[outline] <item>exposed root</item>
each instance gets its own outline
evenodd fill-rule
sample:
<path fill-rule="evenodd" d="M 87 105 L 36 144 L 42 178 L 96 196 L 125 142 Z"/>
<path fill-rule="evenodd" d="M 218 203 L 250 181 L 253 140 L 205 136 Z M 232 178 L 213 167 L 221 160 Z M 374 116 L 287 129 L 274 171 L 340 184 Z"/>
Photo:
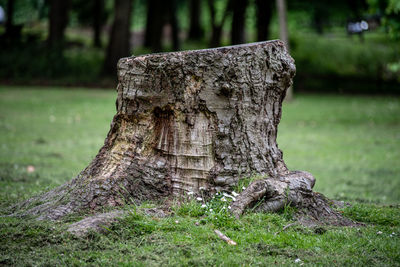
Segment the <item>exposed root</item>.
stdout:
<path fill-rule="evenodd" d="M 299 210 L 296 217 L 300 223 L 307 226 L 311 226 L 323 224 L 342 226 L 353 226 L 360 225 L 345 217 L 339 212 L 332 208 L 334 203 L 321 194 L 313 192 L 312 189 L 315 183 L 315 179 L 309 172 L 295 171 L 283 176 L 254 181 L 238 196 L 231 206 L 232 212 L 236 218 L 239 218 L 247 208 L 257 205 L 256 211 L 269 212 L 275 212 L 280 210 L 287 205 L 296 206 Z"/>
<path fill-rule="evenodd" d="M 101 232 L 105 231 L 110 224 L 125 215 L 124 211 L 113 211 L 111 212 L 98 214 L 93 216 L 87 217 L 77 222 L 70 225 L 67 231 L 77 236 L 81 237 L 87 235 L 90 231 Z"/>

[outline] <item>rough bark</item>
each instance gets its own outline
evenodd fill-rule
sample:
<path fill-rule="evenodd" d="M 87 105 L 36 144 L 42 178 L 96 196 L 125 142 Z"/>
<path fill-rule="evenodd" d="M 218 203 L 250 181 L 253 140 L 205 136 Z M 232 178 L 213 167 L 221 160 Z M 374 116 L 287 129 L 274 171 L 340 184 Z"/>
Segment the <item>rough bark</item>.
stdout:
<path fill-rule="evenodd" d="M 341 226 L 353 226 L 358 224 L 344 217 L 333 208 L 334 203 L 321 194 L 313 192 L 312 189 L 315 184 L 315 178 L 309 173 L 302 171 L 294 171 L 278 177 L 269 177 L 255 181 L 248 186 L 236 199 L 231 205 L 232 212 L 237 218 L 242 215 L 246 208 L 253 207 L 257 203 L 255 210 L 265 212 L 275 212 L 280 210 L 289 205 L 301 209 L 296 213 L 297 218 L 303 225 L 310 226 L 321 224 L 325 224 Z"/>
<path fill-rule="evenodd" d="M 289 172 L 276 142 L 277 129 L 281 116 L 281 107 L 287 88 L 291 85 L 295 70 L 294 62 L 281 41 L 270 41 L 251 44 L 202 50 L 147 55 L 120 59 L 118 64 L 117 111 L 104 144 L 91 164 L 69 183 L 25 202 L 26 214 L 36 214 L 42 219 L 57 219 L 68 213 L 84 209 L 95 210 L 105 206 L 118 206 L 130 201 L 154 200 L 183 197 L 189 192 L 196 194 L 201 190 L 213 194 L 217 191 L 230 190 L 240 179 L 258 174 L 266 178 L 254 183 L 239 196 L 232 209 L 237 217 L 246 209 L 265 196 L 266 201 L 259 208 L 268 211 L 275 211 L 287 204 L 308 207 L 316 204 L 310 198 L 315 180 L 312 175 L 304 172 Z"/>

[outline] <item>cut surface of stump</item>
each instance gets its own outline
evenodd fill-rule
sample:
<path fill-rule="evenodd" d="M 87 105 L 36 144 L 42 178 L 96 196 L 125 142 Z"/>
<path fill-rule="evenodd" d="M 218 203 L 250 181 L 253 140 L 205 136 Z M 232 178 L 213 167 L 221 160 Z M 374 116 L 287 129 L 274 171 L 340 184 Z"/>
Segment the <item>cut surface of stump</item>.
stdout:
<path fill-rule="evenodd" d="M 201 190 L 209 195 L 231 189 L 241 179 L 257 174 L 266 178 L 253 184 L 241 194 L 233 205 L 233 213 L 237 216 L 262 198 L 266 200 L 259 208 L 268 211 L 276 211 L 289 202 L 293 205 L 310 208 L 318 202 L 312 190 L 315 180 L 310 173 L 302 172 L 290 172 L 285 165 L 282 153 L 276 142 L 278 125 L 281 118 L 282 102 L 295 74 L 295 63 L 280 40 L 211 49 L 145 55 L 120 59 L 118 65 L 117 110 L 103 146 L 93 161 L 71 182 L 27 201 L 22 206 L 27 214 L 37 215 L 42 219 L 57 219 L 69 213 L 85 209 L 96 210 L 105 206 L 120 206 L 129 201 L 158 200 L 166 198 L 181 198 L 191 191 L 195 195 Z M 323 209 L 330 209 L 328 203 Z"/>

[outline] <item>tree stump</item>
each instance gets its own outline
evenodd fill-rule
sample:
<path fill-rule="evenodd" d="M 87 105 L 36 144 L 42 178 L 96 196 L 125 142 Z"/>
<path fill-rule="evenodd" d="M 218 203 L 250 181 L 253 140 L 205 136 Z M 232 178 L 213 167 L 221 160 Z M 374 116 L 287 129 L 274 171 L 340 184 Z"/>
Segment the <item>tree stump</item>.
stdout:
<path fill-rule="evenodd" d="M 341 215 L 330 208 L 328 201 L 311 191 L 316 179 L 311 174 L 304 172 L 290 172 L 286 166 L 276 141 L 278 125 L 281 117 L 282 102 L 295 74 L 294 60 L 289 56 L 282 41 L 270 41 L 250 44 L 201 50 L 154 54 L 120 59 L 118 66 L 118 95 L 116 103 L 117 111 L 104 144 L 91 164 L 69 183 L 25 202 L 28 214 L 38 214 L 39 218 L 58 219 L 66 214 L 84 209 L 96 210 L 100 207 L 123 205 L 127 199 L 137 202 L 165 198 L 179 198 L 191 192 L 196 195 L 201 190 L 211 195 L 217 191 L 228 191 L 241 179 L 257 174 L 264 178 L 253 183 L 239 196 L 232 206 L 233 213 L 239 217 L 246 208 L 263 198 L 265 203 L 258 208 L 267 211 L 277 211 L 287 203 L 312 210 L 316 216 L 334 214 L 338 219 Z"/>

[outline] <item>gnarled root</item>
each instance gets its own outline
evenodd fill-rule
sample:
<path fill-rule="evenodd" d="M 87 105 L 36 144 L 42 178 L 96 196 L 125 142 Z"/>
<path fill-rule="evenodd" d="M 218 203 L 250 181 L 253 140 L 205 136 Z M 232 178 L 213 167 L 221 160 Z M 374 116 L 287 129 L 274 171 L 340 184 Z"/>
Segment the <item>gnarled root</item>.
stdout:
<path fill-rule="evenodd" d="M 242 215 L 246 208 L 252 207 L 257 203 L 256 211 L 269 212 L 275 212 L 281 210 L 286 205 L 290 205 L 299 208 L 299 212 L 296 215 L 297 219 L 304 225 L 311 226 L 309 225 L 325 224 L 343 226 L 354 226 L 358 224 L 345 217 L 340 213 L 332 208 L 334 203 L 321 194 L 313 192 L 312 189 L 315 183 L 315 179 L 310 173 L 301 171 L 294 171 L 286 175 L 274 178 L 268 178 L 252 182 L 236 199 L 231 205 L 231 211 L 237 219 Z"/>

